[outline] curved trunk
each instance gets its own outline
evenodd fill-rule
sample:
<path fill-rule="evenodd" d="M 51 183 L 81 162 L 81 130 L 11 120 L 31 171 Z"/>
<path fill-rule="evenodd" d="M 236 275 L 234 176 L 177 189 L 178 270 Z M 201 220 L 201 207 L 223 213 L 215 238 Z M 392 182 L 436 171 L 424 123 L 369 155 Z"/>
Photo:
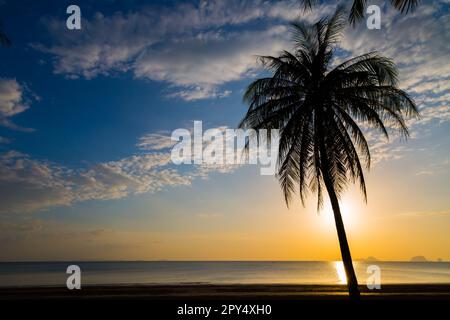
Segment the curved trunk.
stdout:
<path fill-rule="evenodd" d="M 343 263 L 346 275 L 347 280 L 347 284 L 350 298 L 355 299 L 359 299 L 360 295 L 357 278 L 354 270 L 352 260 L 348 243 L 344 226 L 340 210 L 338 199 L 335 192 L 333 185 L 329 177 L 327 171 L 322 171 L 323 179 L 329 195 L 332 207 L 334 214 L 335 223 L 337 231 L 341 253 Z"/>

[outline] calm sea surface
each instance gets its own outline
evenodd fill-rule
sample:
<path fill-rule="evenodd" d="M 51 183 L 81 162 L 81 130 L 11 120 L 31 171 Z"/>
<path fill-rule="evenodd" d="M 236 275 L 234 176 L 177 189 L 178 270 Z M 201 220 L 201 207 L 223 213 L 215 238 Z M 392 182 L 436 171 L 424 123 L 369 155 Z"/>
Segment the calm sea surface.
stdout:
<path fill-rule="evenodd" d="M 53 285 L 65 285 L 67 277 L 66 270 L 68 265 L 75 264 L 80 266 L 82 273 L 81 281 L 82 285 L 91 284 L 167 284 L 190 283 L 233 284 L 337 284 L 344 282 L 342 262 L 195 262 L 162 262 L 50 262 L 0 263 L 0 286 L 30 286 Z M 431 283 L 450 283 L 450 262 L 355 262 L 355 267 L 360 283 L 364 284 L 368 276 L 367 267 L 374 264 L 379 266 L 381 273 L 381 284 Z"/>

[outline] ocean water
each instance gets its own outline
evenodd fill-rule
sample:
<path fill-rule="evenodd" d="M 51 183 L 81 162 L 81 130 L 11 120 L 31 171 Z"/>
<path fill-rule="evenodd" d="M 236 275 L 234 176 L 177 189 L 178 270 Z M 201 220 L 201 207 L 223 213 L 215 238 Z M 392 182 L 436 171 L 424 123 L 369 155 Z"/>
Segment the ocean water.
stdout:
<path fill-rule="evenodd" d="M 67 277 L 66 270 L 68 265 L 73 264 L 79 265 L 81 269 L 81 285 L 157 284 L 205 283 L 214 284 L 340 284 L 345 283 L 342 262 L 270 262 L 260 261 L 256 262 L 238 261 L 217 262 L 209 261 L 182 262 L 168 261 L 153 261 L 151 262 L 16 262 L 0 263 L 0 287 L 29 286 L 65 286 Z M 354 265 L 360 283 L 364 285 L 368 276 L 367 269 L 369 265 L 378 265 L 381 271 L 381 284 L 450 283 L 450 262 L 366 262 L 356 261 Z"/>

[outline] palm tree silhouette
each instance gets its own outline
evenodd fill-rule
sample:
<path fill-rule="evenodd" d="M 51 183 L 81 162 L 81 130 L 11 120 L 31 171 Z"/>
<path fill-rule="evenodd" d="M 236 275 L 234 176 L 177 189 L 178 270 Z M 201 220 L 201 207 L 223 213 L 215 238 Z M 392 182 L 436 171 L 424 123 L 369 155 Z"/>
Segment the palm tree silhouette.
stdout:
<path fill-rule="evenodd" d="M 350 24 L 355 25 L 359 21 L 363 19 L 365 10 L 367 4 L 367 0 L 354 0 L 350 11 L 349 18 Z M 415 9 L 420 2 L 420 0 L 391 0 L 391 4 L 399 11 L 402 13 L 407 13 Z M 300 0 L 302 7 L 306 10 L 310 9 L 320 1 L 316 0 Z"/>
<path fill-rule="evenodd" d="M 358 180 L 365 200 L 367 196 L 361 157 L 366 166 L 370 168 L 370 154 L 369 147 L 360 125 L 364 124 L 376 129 L 388 138 L 388 128 L 397 129 L 406 139 L 408 131 L 405 121 L 406 116 L 418 116 L 416 105 L 407 93 L 397 88 L 397 72 L 395 64 L 389 59 L 374 52 L 355 57 L 342 63 L 330 70 L 330 62 L 333 56 L 333 48 L 337 43 L 347 20 L 339 7 L 332 17 L 322 19 L 314 24 L 293 23 L 293 39 L 296 47 L 294 52 L 283 51 L 279 57 L 266 56 L 260 57 L 267 70 L 273 72 L 272 76 L 256 80 L 248 86 L 243 100 L 250 105 L 248 111 L 240 124 L 240 128 L 267 129 L 280 129 L 280 135 L 277 174 L 288 207 L 297 188 L 303 205 L 308 188 L 318 193 L 318 209 L 322 206 L 324 187 L 327 192 L 332 206 L 350 297 L 359 298 L 358 284 L 354 269 L 338 200 L 349 182 Z"/>

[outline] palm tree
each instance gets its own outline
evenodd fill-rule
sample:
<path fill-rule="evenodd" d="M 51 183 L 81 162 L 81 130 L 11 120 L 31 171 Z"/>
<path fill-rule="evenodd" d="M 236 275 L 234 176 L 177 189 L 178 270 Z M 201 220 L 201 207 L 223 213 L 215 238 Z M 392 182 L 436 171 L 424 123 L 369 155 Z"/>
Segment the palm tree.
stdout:
<path fill-rule="evenodd" d="M 395 64 L 389 59 L 374 52 L 355 57 L 342 63 L 331 69 L 330 62 L 333 56 L 333 47 L 337 44 L 346 22 L 342 9 L 338 9 L 332 17 L 322 19 L 314 24 L 293 23 L 293 37 L 295 48 L 294 52 L 283 51 L 279 57 L 267 56 L 260 57 L 267 70 L 272 72 L 272 76 L 256 80 L 248 86 L 244 96 L 244 101 L 249 104 L 249 109 L 240 124 L 240 128 L 267 129 L 280 129 L 280 135 L 277 174 L 288 207 L 297 188 L 303 205 L 308 188 L 318 193 L 318 210 L 323 204 L 323 190 L 326 189 L 332 206 L 350 297 L 355 298 L 359 297 L 358 282 L 354 271 L 349 247 L 339 205 L 339 199 L 349 182 L 358 181 L 365 199 L 367 198 L 362 161 L 369 169 L 370 165 L 370 154 L 369 147 L 360 125 L 364 124 L 376 129 L 388 138 L 388 128 L 397 129 L 403 136 L 408 137 L 408 130 L 405 121 L 405 116 L 419 116 L 414 102 L 405 92 L 397 88 L 397 72 Z"/>
<path fill-rule="evenodd" d="M 367 3 L 367 0 L 354 0 L 350 11 L 349 18 L 350 24 L 355 25 L 359 21 L 363 19 Z M 420 2 L 420 0 L 391 0 L 391 4 L 399 11 L 405 14 L 415 9 Z M 302 7 L 306 10 L 310 9 L 320 1 L 316 0 L 300 0 Z"/>

